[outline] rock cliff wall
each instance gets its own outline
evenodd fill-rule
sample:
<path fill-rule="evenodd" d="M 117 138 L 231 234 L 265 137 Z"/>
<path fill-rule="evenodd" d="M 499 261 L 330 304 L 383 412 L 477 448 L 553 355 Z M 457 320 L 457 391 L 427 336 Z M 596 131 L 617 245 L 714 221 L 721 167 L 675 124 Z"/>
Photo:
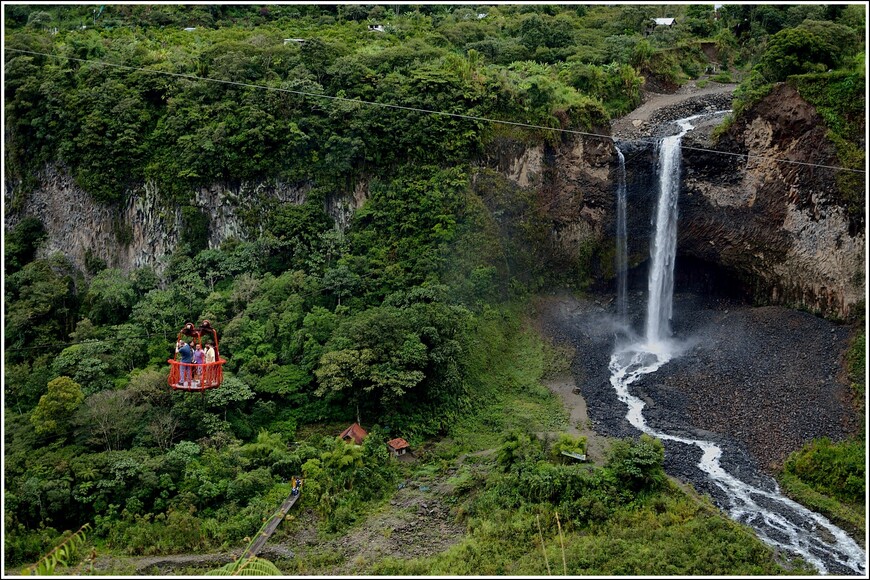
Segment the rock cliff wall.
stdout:
<path fill-rule="evenodd" d="M 23 202 L 13 203 L 12 187 L 7 182 L 5 228 L 10 228 L 26 216 L 34 216 L 40 219 L 49 235 L 39 252 L 39 257 L 61 252 L 71 259 L 76 266 L 83 270 L 87 255 L 103 260 L 108 267 L 129 271 L 137 267 L 150 266 L 161 271 L 179 243 L 184 225 L 181 208 L 169 204 L 153 184 L 147 183 L 127 194 L 125 203 L 109 206 L 97 203 L 77 185 L 68 173 L 55 167 L 46 167 L 38 179 L 39 186 L 29 193 Z M 244 240 L 253 239 L 262 232 L 263 217 L 281 204 L 300 204 L 305 202 L 311 184 L 291 184 L 279 182 L 243 182 L 239 184 L 214 184 L 194 190 L 188 204 L 206 215 L 208 223 L 208 248 L 217 248 L 225 239 L 234 238 Z M 330 196 L 325 200 L 325 208 L 339 227 L 346 228 L 354 211 L 366 200 L 366 183 L 359 183 L 352 192 Z"/>
<path fill-rule="evenodd" d="M 590 253 L 613 235 L 615 207 L 613 184 L 615 149 L 610 138 L 569 135 L 557 143 L 526 145 L 522 141 L 505 138 L 496 139 L 489 144 L 481 162 L 482 169 L 497 172 L 511 187 L 523 189 L 534 201 L 534 210 L 546 232 L 541 242 L 545 247 L 535 249 L 534 253 L 550 268 L 571 273 L 589 263 Z M 594 273 L 608 275 L 609 264 Z M 607 134 L 607 128 L 597 128 L 589 132 Z"/>
<path fill-rule="evenodd" d="M 828 317 L 846 319 L 853 315 L 865 292 L 864 260 L 866 237 L 863 221 L 848 215 L 847 206 L 836 184 L 835 169 L 823 167 L 839 165 L 834 145 L 826 138 L 826 127 L 815 109 L 800 97 L 795 89 L 782 83 L 770 95 L 734 121 L 716 147 L 727 152 L 749 155 L 726 155 L 699 150 L 711 146 L 703 129 L 688 135 L 683 144 L 683 185 L 680 202 L 679 252 L 727 267 L 750 289 L 757 302 L 802 308 Z"/>
<path fill-rule="evenodd" d="M 839 164 L 819 114 L 786 84 L 734 121 L 716 146 L 709 140 L 713 123 L 701 124 L 684 138 L 678 250 L 685 263 L 707 262 L 733 278 L 759 302 L 803 308 L 830 317 L 847 319 L 865 295 L 864 255 L 866 238 L 863 220 L 848 215 L 832 170 L 818 166 Z M 531 196 L 549 231 L 537 255 L 551 268 L 572 269 L 594 249 L 599 262 L 592 268 L 605 288 L 612 282 L 612 252 L 614 241 L 616 155 L 613 140 L 571 134 L 555 144 L 530 143 L 505 137 L 491 141 L 479 163 L 480 169 L 499 174 L 508 188 L 518 188 Z M 96 204 L 64 172 L 48 167 L 39 178 L 40 186 L 12 209 L 12 186 L 7 182 L 5 225 L 8 229 L 27 214 L 40 218 L 50 235 L 40 255 L 61 251 L 82 267 L 87 253 L 125 271 L 148 264 L 160 270 L 179 242 L 183 222 L 180 208 L 169 207 L 150 183 L 128 194 L 125 206 L 109 207 Z M 669 133 L 671 120 L 727 107 L 730 97 L 722 94 L 691 99 L 653 113 L 658 133 L 631 136 L 618 144 L 627 158 L 628 178 L 630 266 L 642 265 L 649 253 L 650 219 L 656 188 L 655 136 Z M 265 183 L 217 184 L 194 191 L 189 204 L 208 214 L 208 247 L 217 247 L 226 238 L 253 239 L 262 231 L 262 216 L 281 203 L 304 203 L 310 184 Z M 327 198 L 324 207 L 342 229 L 347 227 L 354 212 L 365 202 L 369 186 L 362 180 L 350 191 Z M 731 155 L 706 150 L 714 147 Z"/>

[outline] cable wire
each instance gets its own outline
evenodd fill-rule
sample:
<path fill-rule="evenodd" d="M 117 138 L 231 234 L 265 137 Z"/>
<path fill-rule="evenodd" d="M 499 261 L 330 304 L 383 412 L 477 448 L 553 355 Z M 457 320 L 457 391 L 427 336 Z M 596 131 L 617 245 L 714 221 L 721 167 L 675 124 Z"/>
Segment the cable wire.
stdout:
<path fill-rule="evenodd" d="M 235 86 L 273 91 L 358 104 L 471 120 L 533 129 L 544 130 L 623 142 L 651 142 L 654 138 L 641 138 L 629 140 L 619 140 L 610 135 L 510 121 L 422 108 L 350 98 L 243 82 L 203 77 L 188 74 L 142 68 L 90 59 L 84 59 L 20 49 L 6 48 L 5 50 L 14 52 L 100 65 L 135 71 L 171 76 L 184 79 L 225 84 Z M 865 173 L 865 170 L 791 160 L 761 155 L 736 153 L 699 147 L 683 146 L 685 149 L 746 158 L 748 163 L 749 158 L 765 159 L 778 162 L 858 173 Z"/>

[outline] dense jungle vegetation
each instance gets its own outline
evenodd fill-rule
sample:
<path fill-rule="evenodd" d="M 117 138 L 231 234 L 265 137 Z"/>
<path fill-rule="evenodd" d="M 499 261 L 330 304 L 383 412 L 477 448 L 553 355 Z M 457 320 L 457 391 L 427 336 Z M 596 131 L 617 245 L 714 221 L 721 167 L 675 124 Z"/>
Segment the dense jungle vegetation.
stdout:
<path fill-rule="evenodd" d="M 354 99 L 560 128 L 607 131 L 608 121 L 638 106 L 644 82 L 674 86 L 703 73 L 709 61 L 700 43 L 713 43 L 721 65 L 717 80 L 741 80 L 738 102 L 747 107 L 775 82 L 792 79 L 829 106 L 831 118 L 851 120 L 855 113 L 819 80 L 829 68 L 838 82 L 864 87 L 864 8 L 857 5 L 712 6 L 378 5 L 191 5 L 7 6 L 4 27 L 7 210 L 27 214 L 28 195 L 48 166 L 66 172 L 96 200 L 112 209 L 148 182 L 161 194 L 167 212 L 180 207 L 182 244 L 164 265 L 121 272 L 92 255 L 80 269 L 62 254 L 41 252 L 46 227 L 35 217 L 21 218 L 4 236 L 4 432 L 5 566 L 33 563 L 69 532 L 89 523 L 88 539 L 100 553 L 140 555 L 239 549 L 289 493 L 292 474 L 306 477 L 301 503 L 324 537 L 344 533 L 388 501 L 401 481 L 424 474 L 445 478 L 448 465 L 461 465 L 450 478 L 466 538 L 445 553 L 424 559 L 362 563 L 359 572 L 394 574 L 543 574 L 540 539 L 558 571 L 562 534 L 570 574 L 783 574 L 769 547 L 664 477 L 662 444 L 650 439 L 615 441 L 603 465 L 571 465 L 560 462 L 560 449 L 584 449 L 584 440 L 540 440 L 534 433 L 565 431 L 568 418 L 541 378 L 566 364 L 567 354 L 537 336 L 523 313 L 532 296 L 553 284 L 588 287 L 596 248 L 566 273 L 551 270 L 535 250 L 549 227 L 535 198 L 506 201 L 470 187 L 476 160 L 500 134 L 529 142 L 559 141 L 558 133 L 361 104 Z M 245 235 L 208 248 L 209 211 L 190 202 L 195 187 L 245 181 L 301 183 L 310 186 L 304 203 L 248 212 Z M 165 381 L 176 333 L 184 322 L 208 318 L 218 327 L 226 374 L 221 388 L 198 394 L 171 391 Z M 829 442 L 821 442 L 787 465 L 791 478 L 844 509 L 863 509 L 863 443 L 832 459 Z M 323 205 L 328 196 L 348 191 L 365 176 L 370 196 L 345 231 L 336 227 Z M 420 452 L 415 465 L 392 461 L 383 442 L 401 436 Z M 347 445 L 335 436 L 358 417 L 370 433 L 362 446 Z M 864 161 L 847 140 L 854 126 L 831 126 L 851 164 Z M 299 560 L 280 562 L 282 569 L 317 573 L 328 566 Z M 676 15 L 680 26 L 652 29 L 649 18 Z M 131 243 L 129 225 L 116 225 L 119 249 Z M 289 537 L 301 522 L 285 522 L 277 537 Z M 863 383 L 863 357 L 852 369 Z M 517 219 L 509 229 L 501 219 L 506 213 Z M 462 463 L 460 457 L 495 450 Z"/>

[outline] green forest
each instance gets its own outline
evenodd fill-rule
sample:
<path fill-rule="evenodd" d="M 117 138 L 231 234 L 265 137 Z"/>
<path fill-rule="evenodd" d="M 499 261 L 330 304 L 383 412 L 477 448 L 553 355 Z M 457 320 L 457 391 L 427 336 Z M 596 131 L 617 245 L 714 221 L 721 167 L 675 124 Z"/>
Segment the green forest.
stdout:
<path fill-rule="evenodd" d="M 273 538 L 286 542 L 312 521 L 319 539 L 338 538 L 389 507 L 396 490 L 408 479 L 447 482 L 461 540 L 442 553 L 425 557 L 342 563 L 326 552 L 273 560 L 282 573 L 319 574 L 347 564 L 357 574 L 546 574 L 621 575 L 732 575 L 813 573 L 804 562 L 784 561 L 748 529 L 727 519 L 710 501 L 664 476 L 662 443 L 650 438 L 614 440 L 602 464 L 565 463 L 561 450 L 586 451 L 586 440 L 565 436 L 540 439 L 536 432 L 565 432 L 569 416 L 542 380 L 569 367 L 572 354 L 538 335 L 530 318 L 537 295 L 556 286 L 584 293 L 597 281 L 611 248 L 587 247 L 576 263 L 552 265 L 543 250 L 550 224 L 538 198 L 471 181 L 489 144 L 504 136 L 526 143 L 554 143 L 565 137 L 549 128 L 609 133 L 609 122 L 639 106 L 645 82 L 674 87 L 703 75 L 709 62 L 701 43 L 712 43 L 722 63 L 713 80 L 737 83 L 735 116 L 780 82 L 791 82 L 825 110 L 844 165 L 863 168 L 863 151 L 852 144 L 855 101 L 841 97 L 865 91 L 865 8 L 861 5 L 615 5 L 42 5 L 5 5 L 5 211 L 27 214 L 29 196 L 48 167 L 61 169 L 98 203 L 116 209 L 145 184 L 159 192 L 166 211 L 181 210 L 181 243 L 161 267 L 114 269 L 94 254 L 80 268 L 61 253 L 45 253 L 46 226 L 31 215 L 4 229 L 4 567 L 26 569 L 83 526 L 87 528 L 54 572 L 87 573 L 88 554 L 140 556 L 240 551 L 290 492 L 292 476 L 304 477 L 304 494 Z M 864 442 L 818 442 L 790 460 L 783 474 L 789 490 L 848 529 L 864 533 Z M 191 202 L 195 188 L 246 181 L 305 184 L 305 203 L 247 209 L 244 234 L 209 248 L 209 209 Z M 173 391 L 166 382 L 177 333 L 185 322 L 207 319 L 218 329 L 225 374 L 220 388 L 198 393 Z M 324 209 L 328 196 L 352 190 L 364 178 L 369 197 L 343 230 Z M 864 389 L 864 337 L 860 333 L 848 357 L 851 380 Z M 407 464 L 391 458 L 385 442 L 397 436 L 408 441 L 419 459 Z M 349 445 L 336 436 L 357 419 L 369 433 L 362 445 Z M 118 222 L 115 233 L 119 250 L 132 243 L 130 225 Z M 677 17 L 680 27 L 650 27 L 651 17 Z M 487 122 L 483 118 L 534 125 L 532 129 Z M 418 109 L 472 117 L 427 114 Z"/>

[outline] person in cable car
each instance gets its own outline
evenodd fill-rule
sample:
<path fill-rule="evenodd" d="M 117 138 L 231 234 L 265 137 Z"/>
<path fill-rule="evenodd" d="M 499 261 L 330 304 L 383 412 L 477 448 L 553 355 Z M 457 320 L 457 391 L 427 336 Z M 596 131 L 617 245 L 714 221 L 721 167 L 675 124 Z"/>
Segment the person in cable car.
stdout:
<path fill-rule="evenodd" d="M 203 320 L 198 329 L 192 322 L 186 322 L 178 334 L 174 352 L 168 361 L 170 368 L 168 383 L 175 390 L 198 391 L 203 392 L 207 389 L 220 387 L 222 380 L 222 365 L 226 362 L 220 355 L 218 347 L 218 336 L 217 331 L 208 320 Z"/>
<path fill-rule="evenodd" d="M 179 339 L 178 342 L 177 351 L 181 357 L 181 363 L 179 384 L 182 384 L 189 387 L 191 379 L 191 367 L 188 365 L 193 363 L 193 351 L 188 343 L 184 339 Z"/>

